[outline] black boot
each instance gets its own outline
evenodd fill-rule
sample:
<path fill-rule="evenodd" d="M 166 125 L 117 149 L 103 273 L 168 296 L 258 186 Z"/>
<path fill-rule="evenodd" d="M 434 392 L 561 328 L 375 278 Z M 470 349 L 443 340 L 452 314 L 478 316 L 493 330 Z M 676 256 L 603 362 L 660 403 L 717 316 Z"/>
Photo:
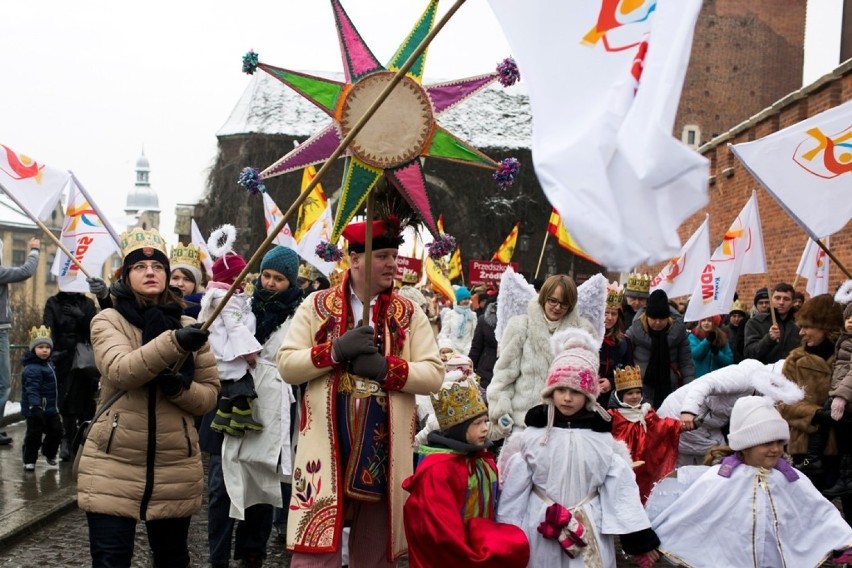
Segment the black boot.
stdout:
<path fill-rule="evenodd" d="M 818 428 L 818 430 L 810 435 L 808 441 L 807 453 L 803 461 L 795 466 L 799 470 L 807 474 L 817 474 L 823 472 L 823 467 L 822 456 L 828 441 L 829 428 L 823 425 Z"/>
<path fill-rule="evenodd" d="M 62 438 L 60 444 L 59 453 L 59 457 L 61 461 L 66 462 L 70 461 L 71 457 L 70 446 L 70 441 L 66 438 Z"/>
<path fill-rule="evenodd" d="M 852 493 L 852 455 L 848 454 L 844 454 L 841 458 L 839 470 L 839 477 L 833 486 L 822 491 L 824 496 L 830 499 L 847 494 Z"/>
<path fill-rule="evenodd" d="M 12 438 L 7 435 L 6 432 L 0 432 L 0 446 L 5 445 L 10 445 L 12 442 Z"/>

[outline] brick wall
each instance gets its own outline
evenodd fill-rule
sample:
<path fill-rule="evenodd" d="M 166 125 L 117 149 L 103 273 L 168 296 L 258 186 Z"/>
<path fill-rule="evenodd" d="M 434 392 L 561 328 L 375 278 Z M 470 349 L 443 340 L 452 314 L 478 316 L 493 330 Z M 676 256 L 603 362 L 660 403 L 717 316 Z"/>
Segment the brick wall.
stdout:
<path fill-rule="evenodd" d="M 751 119 L 706 144 L 698 150 L 711 160 L 711 174 L 709 190 L 710 204 L 683 223 L 679 230 L 682 241 L 686 241 L 703 220 L 706 212 L 710 214 L 710 233 L 711 247 L 715 248 L 737 214 L 749 199 L 752 189 L 757 189 L 769 274 L 744 276 L 739 281 L 738 290 L 743 298 L 750 301 L 756 288 L 780 281 L 793 282 L 797 266 L 807 238 L 804 232 L 757 183 L 735 158 L 727 147 L 728 143 L 735 144 L 758 139 L 852 99 L 852 61 L 849 61 L 815 83 L 789 95 Z M 843 230 L 831 236 L 831 248 L 833 253 L 848 269 L 852 270 L 852 224 L 847 224 Z M 833 264 L 830 269 L 830 290 L 846 280 L 840 270 Z M 653 275 L 659 272 L 662 265 L 641 268 Z M 796 286 L 804 292 L 805 281 Z"/>

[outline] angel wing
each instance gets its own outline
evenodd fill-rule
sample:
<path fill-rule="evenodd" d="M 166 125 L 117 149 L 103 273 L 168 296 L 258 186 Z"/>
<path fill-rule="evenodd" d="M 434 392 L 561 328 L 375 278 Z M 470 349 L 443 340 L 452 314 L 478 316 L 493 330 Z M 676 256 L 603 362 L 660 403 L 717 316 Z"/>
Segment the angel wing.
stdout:
<path fill-rule="evenodd" d="M 537 295 L 534 287 L 526 281 L 524 277 L 508 267 L 501 277 L 497 301 L 497 323 L 495 329 L 495 337 L 500 344 L 503 333 L 509 320 L 516 315 L 526 314 L 529 302 Z"/>
<path fill-rule="evenodd" d="M 605 334 L 604 319 L 606 306 L 607 286 L 608 282 L 603 274 L 598 273 L 591 277 L 578 287 L 578 303 L 575 309 L 578 314 L 588 320 L 592 325 L 596 333 L 595 338 L 600 342 Z"/>

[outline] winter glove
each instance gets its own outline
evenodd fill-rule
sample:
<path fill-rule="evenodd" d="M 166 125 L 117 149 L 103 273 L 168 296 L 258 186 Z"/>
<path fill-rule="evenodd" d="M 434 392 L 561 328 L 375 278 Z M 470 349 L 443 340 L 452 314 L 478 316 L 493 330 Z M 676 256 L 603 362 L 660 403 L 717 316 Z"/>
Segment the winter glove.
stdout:
<path fill-rule="evenodd" d="M 196 351 L 202 348 L 207 341 L 209 334 L 209 330 L 201 330 L 201 324 L 197 323 L 182 328 L 175 331 L 175 338 L 180 347 L 185 351 Z"/>
<path fill-rule="evenodd" d="M 841 420 L 844 414 L 846 406 L 847 401 L 840 396 L 832 398 L 830 414 L 832 420 L 837 421 Z"/>
<path fill-rule="evenodd" d="M 585 528 L 568 509 L 557 503 L 553 503 L 546 509 L 544 519 L 536 529 L 544 538 L 556 540 L 562 549 L 570 558 L 574 558 L 581 554 L 582 550 L 588 544 L 585 540 Z"/>
<path fill-rule="evenodd" d="M 44 415 L 44 411 L 42 407 L 38 406 L 33 406 L 29 408 L 30 414 L 30 416 L 34 418 L 41 419 L 42 419 Z"/>
<path fill-rule="evenodd" d="M 654 550 L 647 553 L 639 554 L 633 556 L 634 560 L 640 568 L 649 568 L 654 565 L 660 556 L 658 551 Z"/>
<path fill-rule="evenodd" d="M 835 554 L 838 555 L 833 558 L 833 562 L 837 565 L 841 565 L 848 564 L 852 563 L 852 548 L 849 548 L 843 551 L 836 551 Z"/>
<path fill-rule="evenodd" d="M 192 382 L 192 378 L 179 373 L 164 372 L 157 376 L 156 381 L 160 389 L 166 397 L 172 398 L 178 395 L 183 391 L 189 388 Z"/>
<path fill-rule="evenodd" d="M 332 354 L 336 363 L 341 363 L 355 359 L 358 356 L 364 354 L 368 355 L 377 353 L 377 349 L 374 343 L 374 335 L 373 328 L 369 326 L 360 326 L 346 332 L 340 337 L 332 341 Z"/>
<path fill-rule="evenodd" d="M 817 410 L 811 420 L 811 424 L 816 426 L 830 424 L 832 420 L 832 416 L 831 411 L 823 408 Z"/>
<path fill-rule="evenodd" d="M 707 333 L 706 338 L 708 342 L 712 344 L 715 342 L 716 336 L 716 331 L 711 331 Z"/>
<path fill-rule="evenodd" d="M 360 355 L 351 361 L 350 368 L 351 372 L 356 375 L 381 382 L 385 380 L 387 374 L 388 364 L 385 356 L 376 352 L 370 354 Z"/>
<path fill-rule="evenodd" d="M 710 346 L 710 350 L 712 354 L 717 355 L 719 351 L 719 349 L 715 344 L 711 344 Z"/>
<path fill-rule="evenodd" d="M 83 310 L 76 306 L 68 304 L 64 304 L 61 309 L 63 314 L 67 315 L 75 319 L 80 319 L 84 317 L 84 313 Z"/>
<path fill-rule="evenodd" d="M 96 296 L 98 298 L 102 299 L 106 298 L 109 294 L 109 289 L 104 280 L 96 277 L 92 278 L 86 278 L 89 288 L 89 292 Z"/>

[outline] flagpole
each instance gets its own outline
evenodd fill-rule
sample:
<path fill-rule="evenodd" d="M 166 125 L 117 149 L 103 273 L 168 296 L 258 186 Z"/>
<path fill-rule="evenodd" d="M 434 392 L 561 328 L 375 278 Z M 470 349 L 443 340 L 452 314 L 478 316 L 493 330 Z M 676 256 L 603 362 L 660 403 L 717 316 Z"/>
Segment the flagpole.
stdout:
<path fill-rule="evenodd" d="M 245 267 L 236 277 L 234 281 L 214 310 L 202 325 L 202 329 L 206 330 L 218 316 L 252 268 L 260 259 L 275 237 L 289 220 L 293 213 L 307 198 L 310 193 L 320 182 L 324 176 L 368 122 L 436 36 L 466 0 L 456 0 L 445 15 L 437 22 L 432 30 L 427 34 L 405 62 L 391 79 L 388 84 L 339 144 L 300 195 L 296 198 L 272 231 L 267 236 L 247 262 Z M 175 372 L 181 367 L 187 357 L 183 356 L 172 368 Z"/>
<path fill-rule="evenodd" d="M 78 268 L 88 279 L 93 277 L 71 252 L 67 248 L 58 237 L 53 234 L 51 230 L 47 228 L 41 220 L 30 212 L 18 199 L 0 183 L 0 188 L 25 214 L 28 217 L 46 234 L 49 239 L 53 241 L 56 245 Z"/>
<path fill-rule="evenodd" d="M 120 240 L 118 235 L 114 228 L 103 213 L 102 211 L 80 181 L 70 169 L 69 172 L 72 179 L 97 215 L 98 215 L 106 229 L 114 240 L 115 244 L 120 246 Z"/>
<path fill-rule="evenodd" d="M 362 293 L 364 297 L 361 298 L 363 304 L 361 325 L 369 325 L 371 291 L 372 267 L 373 237 L 373 222 L 375 198 L 372 189 L 367 193 L 366 214 L 366 228 L 364 260 L 365 281 Z"/>
<path fill-rule="evenodd" d="M 834 255 L 824 243 L 821 240 L 817 239 L 815 241 L 816 243 L 845 275 L 847 278 L 852 279 L 852 275 L 847 269 Z"/>
<path fill-rule="evenodd" d="M 533 279 L 534 280 L 538 278 L 538 276 L 545 251 L 546 244 L 548 239 L 549 233 L 548 231 L 545 231 L 545 235 L 543 241 L 541 250 L 536 269 Z"/>

